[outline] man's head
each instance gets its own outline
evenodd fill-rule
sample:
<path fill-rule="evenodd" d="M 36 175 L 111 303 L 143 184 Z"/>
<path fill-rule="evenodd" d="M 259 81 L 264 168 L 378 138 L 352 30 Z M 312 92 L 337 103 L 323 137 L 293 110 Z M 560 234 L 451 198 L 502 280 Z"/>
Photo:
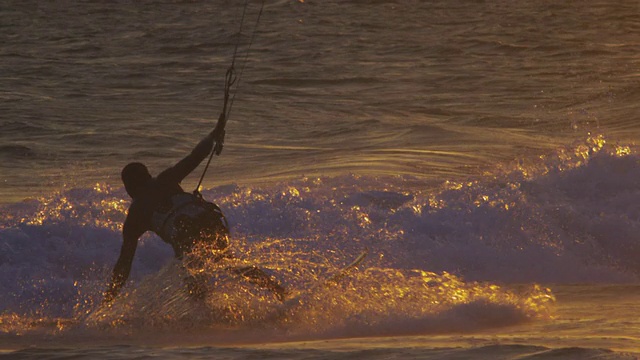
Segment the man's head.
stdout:
<path fill-rule="evenodd" d="M 138 162 L 130 163 L 124 167 L 121 173 L 121 177 L 127 192 L 133 199 L 139 196 L 144 188 L 149 182 L 152 178 L 147 168 L 144 164 Z"/>

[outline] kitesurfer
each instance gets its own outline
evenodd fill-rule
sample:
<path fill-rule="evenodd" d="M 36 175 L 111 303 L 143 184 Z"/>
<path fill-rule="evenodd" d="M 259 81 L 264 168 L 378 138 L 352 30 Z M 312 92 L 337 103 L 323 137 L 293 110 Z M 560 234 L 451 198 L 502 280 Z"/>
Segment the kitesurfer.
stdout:
<path fill-rule="evenodd" d="M 220 147 L 224 136 L 223 123 L 219 121 L 217 126 L 183 159 L 154 178 L 143 163 L 135 162 L 126 165 L 121 174 L 125 189 L 132 199 L 123 228 L 123 242 L 120 254 L 114 268 L 111 281 L 104 295 L 104 302 L 109 303 L 116 297 L 128 279 L 139 238 L 147 231 L 152 231 L 173 247 L 176 258 L 181 260 L 192 251 L 197 244 L 206 244 L 214 249 L 213 262 L 230 257 L 229 244 L 229 232 L 226 220 L 218 206 L 203 199 L 197 194 L 186 193 L 180 186 L 181 181 L 195 169 L 212 151 L 215 145 Z M 254 266 L 234 268 L 233 272 L 260 286 L 270 289 L 279 300 L 284 300 L 285 290 L 280 284 L 260 269 Z M 193 297 L 203 297 L 206 291 L 200 279 L 190 276 L 186 281 L 187 288 Z"/>

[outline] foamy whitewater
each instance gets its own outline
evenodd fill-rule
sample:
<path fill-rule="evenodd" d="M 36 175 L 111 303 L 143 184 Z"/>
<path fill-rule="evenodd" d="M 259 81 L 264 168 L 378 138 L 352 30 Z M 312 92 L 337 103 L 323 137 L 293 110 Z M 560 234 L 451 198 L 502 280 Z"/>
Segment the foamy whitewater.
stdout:
<path fill-rule="evenodd" d="M 573 4 L 447 1 L 267 1 L 248 53 L 261 2 L 249 1 L 242 31 L 238 34 L 244 1 L 37 2 L 9 0 L 0 4 L 0 69 L 0 358 L 229 358 L 350 359 L 354 358 L 633 359 L 640 357 L 640 186 L 638 54 L 640 26 L 637 1 L 586 1 Z M 201 189 L 205 198 L 218 204 L 229 220 L 235 259 L 201 266 L 212 289 L 201 302 L 187 297 L 182 281 L 187 271 L 173 259 L 171 248 L 150 232 L 140 239 L 130 279 L 121 296 L 109 307 L 99 306 L 122 244 L 121 229 L 130 201 L 118 179 L 121 167 L 131 161 L 143 161 L 156 174 L 182 158 L 214 125 L 222 105 L 224 75 L 239 40 L 238 67 L 242 72 L 222 155 L 214 158 Z M 229 274 L 228 266 L 257 265 L 280 280 L 297 303 L 282 305 L 273 295 Z M 320 285 L 366 250 L 365 260 L 330 287 Z M 201 167 L 183 185 L 188 192 L 196 186 Z"/>

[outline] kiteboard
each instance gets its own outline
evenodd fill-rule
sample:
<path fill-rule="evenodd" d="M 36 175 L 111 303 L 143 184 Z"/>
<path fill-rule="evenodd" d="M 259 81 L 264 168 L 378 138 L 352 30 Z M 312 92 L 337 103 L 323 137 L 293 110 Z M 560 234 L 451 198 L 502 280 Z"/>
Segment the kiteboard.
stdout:
<path fill-rule="evenodd" d="M 365 260 L 368 254 L 368 249 L 365 249 L 349 264 L 338 270 L 331 275 L 319 281 L 313 285 L 301 291 L 294 296 L 286 300 L 281 304 L 277 308 L 271 315 L 267 317 L 268 321 L 280 318 L 286 315 L 287 311 L 301 304 L 304 299 L 319 289 L 325 287 L 330 287 L 338 284 L 339 280 L 343 279 L 348 274 Z"/>

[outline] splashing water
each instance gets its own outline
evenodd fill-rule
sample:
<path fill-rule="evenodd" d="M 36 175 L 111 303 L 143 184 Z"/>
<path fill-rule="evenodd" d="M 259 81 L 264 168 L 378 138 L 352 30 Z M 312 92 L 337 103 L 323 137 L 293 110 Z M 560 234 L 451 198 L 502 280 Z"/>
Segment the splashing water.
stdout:
<path fill-rule="evenodd" d="M 273 294 L 229 273 L 228 268 L 248 264 L 241 260 L 206 263 L 198 272 L 211 280 L 211 290 L 203 300 L 191 299 L 183 281 L 189 274 L 182 264 L 173 261 L 159 272 L 145 279 L 130 293 L 120 298 L 110 308 L 91 313 L 85 323 L 93 327 L 125 329 L 129 332 L 156 330 L 220 330 L 244 332 L 267 328 L 277 330 L 271 339 L 317 337 L 330 337 L 451 332 L 462 332 L 507 325 L 550 316 L 554 297 L 548 289 L 536 285 L 509 289 L 491 283 L 466 282 L 461 278 L 445 272 L 440 274 L 419 270 L 407 270 L 364 266 L 332 286 L 315 286 L 338 268 L 325 262 L 315 262 L 310 259 L 289 261 L 290 253 L 282 243 L 272 242 L 272 246 L 261 248 L 261 256 L 251 259 L 262 265 L 286 284 L 292 297 L 302 292 L 301 300 L 291 307 L 278 302 Z"/>
<path fill-rule="evenodd" d="M 219 262 L 203 262 L 199 272 L 209 279 L 210 290 L 203 301 L 194 301 L 184 289 L 185 268 L 173 260 L 170 247 L 151 234 L 141 239 L 128 289 L 111 307 L 102 309 L 97 306 L 121 244 L 120 231 L 127 204 L 122 190 L 99 185 L 89 189 L 69 189 L 46 199 L 33 200 L 4 207 L 0 228 L 1 265 L 0 300 L 5 309 L 0 314 L 0 332 L 6 335 L 54 333 L 65 335 L 84 329 L 120 334 L 182 329 L 241 332 L 268 328 L 274 339 L 289 338 L 455 332 L 501 326 L 553 316 L 554 297 L 549 289 L 536 284 L 589 281 L 628 282 L 638 277 L 634 254 L 638 248 L 633 238 L 640 215 L 632 206 L 639 198 L 637 183 L 640 173 L 638 157 L 630 146 L 608 145 L 603 137 L 593 136 L 583 143 L 527 163 L 520 161 L 487 174 L 483 179 L 456 184 L 446 182 L 438 192 L 413 187 L 415 179 L 400 176 L 391 178 L 368 177 L 310 178 L 259 188 L 227 186 L 204 191 L 206 198 L 215 199 L 231 222 L 234 258 Z M 299 304 L 289 307 L 282 305 L 273 294 L 227 272 L 228 266 L 258 265 L 285 285 L 290 296 L 301 295 Z M 349 262 L 365 247 L 372 252 L 367 260 L 334 286 L 315 286 Z M 530 284 L 516 286 L 504 283 Z"/>

